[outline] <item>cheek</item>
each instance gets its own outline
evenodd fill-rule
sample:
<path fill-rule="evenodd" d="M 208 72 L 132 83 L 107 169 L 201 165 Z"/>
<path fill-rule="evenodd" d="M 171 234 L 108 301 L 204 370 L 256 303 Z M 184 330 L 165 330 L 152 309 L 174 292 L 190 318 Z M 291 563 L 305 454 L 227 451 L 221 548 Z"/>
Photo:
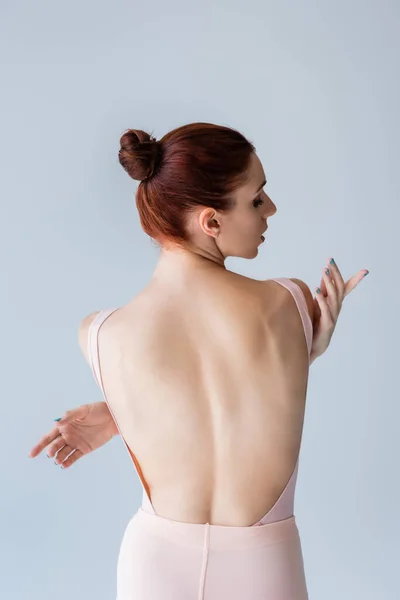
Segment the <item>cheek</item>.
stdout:
<path fill-rule="evenodd" d="M 261 218 L 257 213 L 256 209 L 254 207 L 253 210 L 241 211 L 233 218 L 225 224 L 228 226 L 225 228 L 224 237 L 229 243 L 232 242 L 237 244 L 254 245 L 255 238 L 259 237 L 260 230 L 262 229 Z"/>
<path fill-rule="evenodd" d="M 260 231 L 262 228 L 260 215 L 256 213 L 256 211 L 254 208 L 254 212 L 249 215 L 245 224 L 245 229 L 249 235 L 257 235 Z"/>
<path fill-rule="evenodd" d="M 247 220 L 242 223 L 241 229 L 241 233 L 243 240 L 249 244 L 254 244 L 254 242 L 259 235 L 260 229 L 261 229 L 259 220 L 252 215 L 251 217 L 247 218 Z"/>

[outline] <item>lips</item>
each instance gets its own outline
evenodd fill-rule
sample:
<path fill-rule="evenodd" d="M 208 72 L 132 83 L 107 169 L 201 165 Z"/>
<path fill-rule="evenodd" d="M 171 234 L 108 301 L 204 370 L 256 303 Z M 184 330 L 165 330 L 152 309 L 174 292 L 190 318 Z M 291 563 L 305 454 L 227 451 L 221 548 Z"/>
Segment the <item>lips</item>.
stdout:
<path fill-rule="evenodd" d="M 264 243 L 265 239 L 264 235 L 261 235 L 261 239 Z M 263 233 L 265 233 L 268 228 L 268 226 L 264 231 Z"/>

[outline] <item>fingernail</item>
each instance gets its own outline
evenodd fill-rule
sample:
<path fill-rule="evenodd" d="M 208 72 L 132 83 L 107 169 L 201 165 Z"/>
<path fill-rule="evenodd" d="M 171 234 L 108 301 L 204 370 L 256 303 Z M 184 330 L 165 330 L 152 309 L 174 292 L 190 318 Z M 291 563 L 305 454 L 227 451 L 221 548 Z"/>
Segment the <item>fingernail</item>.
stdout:
<path fill-rule="evenodd" d="M 47 458 L 52 458 L 47 454 L 46 454 Z"/>
<path fill-rule="evenodd" d="M 329 275 L 329 269 L 326 269 L 325 272 L 326 275 Z"/>
<path fill-rule="evenodd" d="M 335 263 L 334 259 L 332 258 L 330 262 L 330 264 L 334 265 Z"/>
<path fill-rule="evenodd" d="M 61 419 L 62 418 L 58 418 L 54 419 L 54 421 L 60 421 Z"/>
<path fill-rule="evenodd" d="M 369 271 L 367 270 L 364 275 L 364 277 L 368 275 L 369 273 Z"/>
<path fill-rule="evenodd" d="M 319 295 L 321 292 L 320 287 L 319 289 L 318 287 L 316 291 Z"/>

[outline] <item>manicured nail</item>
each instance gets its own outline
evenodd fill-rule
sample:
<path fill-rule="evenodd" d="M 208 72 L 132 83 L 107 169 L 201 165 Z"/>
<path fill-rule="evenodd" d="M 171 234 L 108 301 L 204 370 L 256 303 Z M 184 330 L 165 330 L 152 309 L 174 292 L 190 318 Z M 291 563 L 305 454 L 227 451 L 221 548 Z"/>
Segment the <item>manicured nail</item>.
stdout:
<path fill-rule="evenodd" d="M 58 418 L 54 419 L 54 421 L 60 421 L 61 419 L 62 418 Z"/>
<path fill-rule="evenodd" d="M 52 458 L 47 454 L 46 454 L 47 458 Z"/>
<path fill-rule="evenodd" d="M 318 287 L 316 291 L 319 295 L 321 292 L 320 287 L 319 289 Z"/>
<path fill-rule="evenodd" d="M 364 277 L 368 275 L 369 273 L 369 271 L 367 270 L 364 275 Z"/>
<path fill-rule="evenodd" d="M 326 269 L 325 272 L 326 275 L 329 275 L 329 269 Z"/>
<path fill-rule="evenodd" d="M 334 259 L 332 258 L 330 262 L 330 264 L 334 265 L 335 263 Z"/>

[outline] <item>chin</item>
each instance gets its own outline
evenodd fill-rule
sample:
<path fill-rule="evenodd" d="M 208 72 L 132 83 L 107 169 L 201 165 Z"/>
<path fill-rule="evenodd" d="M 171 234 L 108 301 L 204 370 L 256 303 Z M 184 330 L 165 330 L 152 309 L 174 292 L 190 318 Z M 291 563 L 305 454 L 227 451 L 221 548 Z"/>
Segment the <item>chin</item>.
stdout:
<path fill-rule="evenodd" d="M 254 254 L 252 254 L 245 258 L 247 258 L 252 259 L 258 256 L 259 250 L 258 246 L 253 253 Z"/>

